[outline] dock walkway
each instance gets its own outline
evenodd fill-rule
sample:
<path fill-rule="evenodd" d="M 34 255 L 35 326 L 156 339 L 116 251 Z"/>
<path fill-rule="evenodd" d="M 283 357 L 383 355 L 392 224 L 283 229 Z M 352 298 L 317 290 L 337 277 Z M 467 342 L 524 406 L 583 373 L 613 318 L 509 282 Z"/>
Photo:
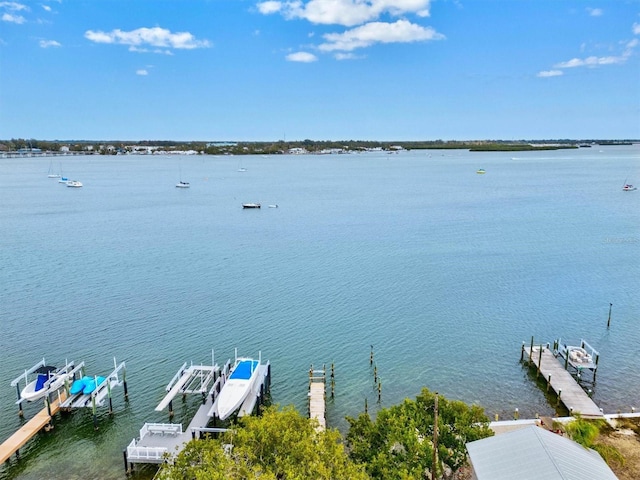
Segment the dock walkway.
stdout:
<path fill-rule="evenodd" d="M 57 399 L 51 403 L 49 408 L 45 407 L 19 429 L 0 446 L 0 464 L 4 463 L 33 437 L 47 425 L 51 422 L 52 416 L 56 414 L 60 409 L 60 400 Z"/>
<path fill-rule="evenodd" d="M 321 430 L 326 428 L 325 406 L 326 394 L 326 375 L 324 370 L 316 370 L 310 369 L 309 388 L 309 417 L 317 419 Z"/>
<path fill-rule="evenodd" d="M 568 408 L 573 415 L 578 414 L 584 417 L 591 418 L 603 418 L 603 413 L 599 408 L 570 374 L 561 364 L 551 351 L 545 346 L 534 346 L 531 348 L 523 348 L 524 357 L 532 362 L 558 396 L 560 401 Z"/>

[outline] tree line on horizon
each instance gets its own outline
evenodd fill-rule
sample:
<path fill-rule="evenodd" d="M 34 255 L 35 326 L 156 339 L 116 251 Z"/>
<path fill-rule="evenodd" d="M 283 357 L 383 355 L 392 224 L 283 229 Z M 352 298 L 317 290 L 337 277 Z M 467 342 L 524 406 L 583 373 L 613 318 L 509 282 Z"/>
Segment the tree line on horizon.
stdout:
<path fill-rule="evenodd" d="M 472 151 L 518 151 L 589 147 L 593 145 L 629 145 L 640 140 L 599 140 L 595 139 L 585 140 L 563 139 L 523 140 L 484 140 L 470 141 L 448 140 L 418 141 L 371 141 L 359 140 L 319 141 L 315 140 L 263 142 L 258 141 L 246 142 L 214 142 L 192 141 L 150 140 L 133 141 L 47 140 L 13 138 L 9 140 L 0 140 L 0 152 L 32 151 L 37 150 L 45 152 L 59 152 L 64 146 L 72 152 L 84 152 L 88 154 L 108 154 L 129 153 L 135 148 L 157 148 L 168 152 L 190 150 L 200 153 L 217 155 L 224 154 L 278 154 L 287 153 L 292 149 L 302 149 L 310 153 L 329 151 L 337 151 L 354 152 L 378 149 L 386 151 L 432 149 L 466 149 Z"/>

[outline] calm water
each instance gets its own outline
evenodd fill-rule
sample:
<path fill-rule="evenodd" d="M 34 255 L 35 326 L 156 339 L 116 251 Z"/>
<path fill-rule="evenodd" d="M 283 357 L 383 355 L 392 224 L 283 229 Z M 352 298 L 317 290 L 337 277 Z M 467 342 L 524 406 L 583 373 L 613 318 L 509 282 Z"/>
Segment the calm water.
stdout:
<path fill-rule="evenodd" d="M 553 342 L 558 336 L 574 344 L 584 338 L 602 353 L 594 399 L 607 413 L 639 407 L 640 373 L 637 362 L 640 340 L 640 192 L 621 192 L 624 180 L 640 185 L 640 145 L 543 152 L 495 153 L 443 151 L 321 156 L 254 156 L 241 159 L 246 172 L 238 172 L 238 157 L 183 157 L 94 156 L 56 159 L 65 176 L 84 182 L 83 189 L 68 188 L 46 177 L 51 159 L 0 159 L 0 356 L 0 441 L 20 426 L 11 380 L 44 356 L 50 364 L 86 361 L 88 374 L 109 374 L 115 360 L 126 362 L 130 401 L 124 402 L 122 389 L 115 390 L 114 416 L 101 409 L 98 432 L 93 431 L 90 411 L 78 411 L 57 421 L 55 430 L 28 443 L 21 461 L 0 467 L 0 478 L 123 478 L 122 451 L 146 421 L 167 421 L 167 414 L 154 412 L 170 379 L 184 361 L 210 362 L 212 348 L 219 363 L 231 357 L 236 346 L 242 356 L 261 355 L 273 363 L 272 397 L 277 404 L 292 404 L 305 413 L 308 365 L 336 364 L 336 400 L 328 406 L 329 424 L 345 430 L 345 416 L 361 412 L 366 398 L 371 412 L 378 408 L 369 358 L 371 344 L 382 385 L 382 407 L 416 396 L 423 386 L 508 418 L 516 407 L 522 415 L 554 414 L 554 407 L 519 362 L 522 341 Z M 196 403 L 180 404 L 175 421 L 187 421 Z M 241 210 L 242 202 L 262 202 L 261 210 Z M 179 178 L 192 182 L 189 190 L 174 188 Z M 606 328 L 609 303 L 613 303 L 611 329 Z M 27 407 L 30 416 L 42 405 Z M 146 468 L 139 477 L 149 476 L 154 470 Z"/>

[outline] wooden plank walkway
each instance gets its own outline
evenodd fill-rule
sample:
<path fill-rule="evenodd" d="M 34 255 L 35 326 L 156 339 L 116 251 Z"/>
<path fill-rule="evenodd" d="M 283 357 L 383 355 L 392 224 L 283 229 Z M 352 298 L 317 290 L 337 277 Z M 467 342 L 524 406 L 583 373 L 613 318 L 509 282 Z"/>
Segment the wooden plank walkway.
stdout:
<path fill-rule="evenodd" d="M 317 419 L 319 424 L 319 428 L 323 431 L 326 427 L 325 408 L 325 394 L 326 390 L 325 381 L 325 376 L 324 371 L 313 371 L 312 374 L 322 373 L 321 376 L 310 375 L 309 396 L 309 417 Z"/>
<path fill-rule="evenodd" d="M 550 386 L 560 398 L 560 400 L 569 410 L 574 415 L 578 414 L 586 418 L 603 418 L 603 414 L 598 407 L 571 375 L 568 371 L 564 369 L 560 362 L 546 346 L 534 346 L 532 349 L 524 347 L 524 352 L 523 359 L 530 359 L 547 382 L 550 382 Z M 542 348 L 542 355 L 539 349 Z"/>
<path fill-rule="evenodd" d="M 56 414 L 60 408 L 60 401 L 57 399 L 50 404 L 51 417 L 46 406 L 3 443 L 0 447 L 0 464 L 4 463 L 33 437 L 48 424 L 50 423 L 52 416 Z"/>

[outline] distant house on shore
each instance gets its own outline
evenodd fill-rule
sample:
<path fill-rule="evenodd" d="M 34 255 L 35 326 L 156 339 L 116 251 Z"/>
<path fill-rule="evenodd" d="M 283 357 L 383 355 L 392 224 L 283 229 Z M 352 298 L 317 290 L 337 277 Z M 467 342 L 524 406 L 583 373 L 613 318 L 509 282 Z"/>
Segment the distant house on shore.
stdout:
<path fill-rule="evenodd" d="M 617 480 L 617 477 L 598 453 L 560 435 L 537 426 L 536 425 L 468 443 L 466 445 L 473 472 L 472 480 L 524 480 L 531 479 L 560 480 Z"/>

